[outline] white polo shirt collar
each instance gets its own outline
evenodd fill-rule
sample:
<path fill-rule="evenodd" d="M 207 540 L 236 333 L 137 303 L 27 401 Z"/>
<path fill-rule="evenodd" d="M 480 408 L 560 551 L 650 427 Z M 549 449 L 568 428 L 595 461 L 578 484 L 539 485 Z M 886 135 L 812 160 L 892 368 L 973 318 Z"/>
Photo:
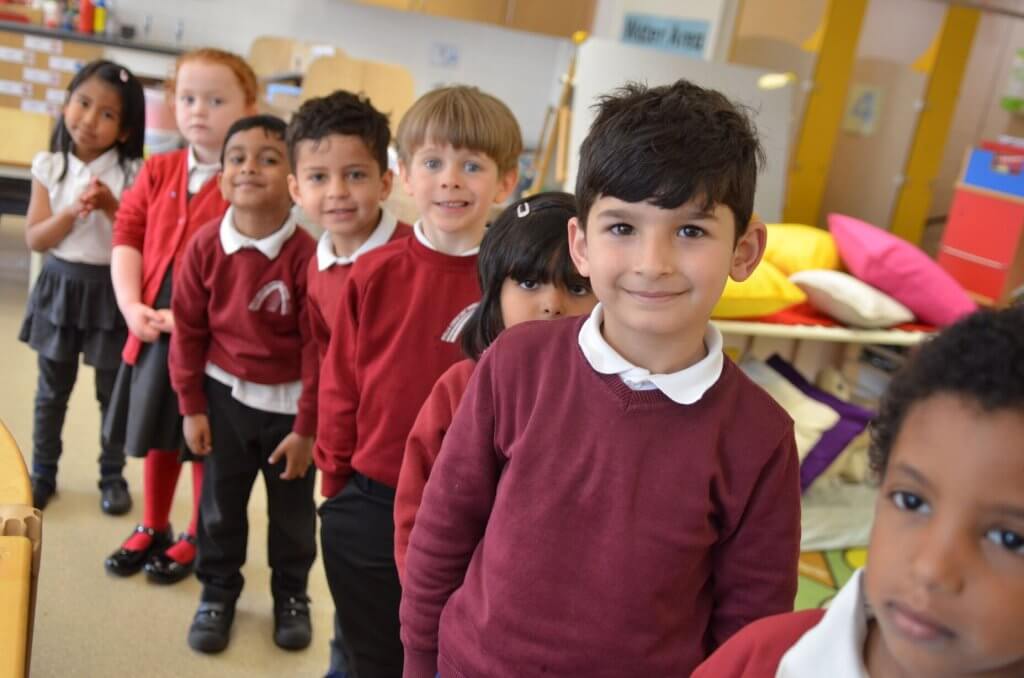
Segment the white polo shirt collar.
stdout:
<path fill-rule="evenodd" d="M 345 266 L 353 264 L 360 256 L 381 246 L 389 241 L 397 228 L 397 217 L 387 210 L 382 208 L 379 223 L 366 241 L 349 256 L 340 256 L 336 255 L 329 233 L 325 231 L 320 237 L 316 253 L 318 270 L 322 272 L 335 265 Z"/>
<path fill-rule="evenodd" d="M 413 226 L 414 236 L 420 243 L 429 249 L 435 251 L 439 251 L 435 246 L 427 237 L 424 231 L 420 220 L 417 220 Z M 479 253 L 479 245 L 478 245 L 466 251 L 452 256 L 471 256 Z"/>
<path fill-rule="evenodd" d="M 230 206 L 222 219 L 219 232 L 220 241 L 225 253 L 229 256 L 244 248 L 253 248 L 258 250 L 270 260 L 276 259 L 287 240 L 293 235 L 297 227 L 295 211 L 290 212 L 289 216 L 282 226 L 271 234 L 261 239 L 254 239 L 247 236 L 238 231 L 234 224 L 233 218 L 234 208 Z"/>

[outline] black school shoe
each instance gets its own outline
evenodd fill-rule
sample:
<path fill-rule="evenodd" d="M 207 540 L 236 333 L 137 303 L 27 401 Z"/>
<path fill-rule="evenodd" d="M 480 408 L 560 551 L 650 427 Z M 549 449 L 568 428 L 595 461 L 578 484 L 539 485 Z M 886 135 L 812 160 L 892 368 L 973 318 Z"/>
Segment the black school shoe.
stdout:
<path fill-rule="evenodd" d="M 98 484 L 101 494 L 100 506 L 102 511 L 109 515 L 123 515 L 132 509 L 132 500 L 128 490 L 128 486 L 123 477 L 116 476 L 108 478 L 101 479 Z"/>
<path fill-rule="evenodd" d="M 119 576 L 131 576 L 140 571 L 148 560 L 156 554 L 161 553 L 169 547 L 173 540 L 173 534 L 170 524 L 165 531 L 158 532 L 151 528 L 146 528 L 140 524 L 136 526 L 134 531 L 148 534 L 151 538 L 150 545 L 144 550 L 131 550 L 121 547 L 107 558 L 104 564 L 107 572 Z"/>
<path fill-rule="evenodd" d="M 194 569 L 195 558 L 184 565 L 166 555 L 165 551 L 161 551 L 153 556 L 144 566 L 144 570 L 149 581 L 158 584 L 167 585 L 176 583 L 190 576 Z M 186 533 L 179 534 L 179 541 L 184 540 L 195 546 L 196 538 Z"/>
<path fill-rule="evenodd" d="M 311 644 L 312 633 L 309 604 L 310 600 L 308 596 L 302 595 L 274 601 L 274 641 L 277 646 L 286 650 L 301 650 L 306 648 Z"/>
<path fill-rule="evenodd" d="M 227 603 L 202 601 L 199 606 L 189 629 L 187 638 L 189 646 L 195 651 L 209 654 L 218 653 L 224 650 L 229 643 L 230 635 L 235 609 L 235 602 Z"/>
<path fill-rule="evenodd" d="M 31 486 L 33 506 L 40 511 L 44 510 L 51 498 L 55 495 L 56 491 L 55 481 L 43 477 L 38 475 L 31 475 Z"/>

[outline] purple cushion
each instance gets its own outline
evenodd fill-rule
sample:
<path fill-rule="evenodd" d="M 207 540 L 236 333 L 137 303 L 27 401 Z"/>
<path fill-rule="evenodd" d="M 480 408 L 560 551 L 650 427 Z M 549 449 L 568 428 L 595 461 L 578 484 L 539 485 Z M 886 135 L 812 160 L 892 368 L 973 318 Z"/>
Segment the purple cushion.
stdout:
<path fill-rule="evenodd" d="M 874 415 L 873 412 L 842 400 L 818 388 L 807 381 L 793 366 L 776 354 L 769 358 L 766 362 L 771 368 L 809 397 L 833 409 L 840 415 L 840 419 L 833 427 L 826 431 L 802 461 L 800 470 L 801 490 L 806 491 L 817 477 L 821 475 L 847 447 L 851 441 L 863 432 Z"/>
<path fill-rule="evenodd" d="M 843 262 L 849 272 L 864 282 L 875 287 L 896 299 L 910 309 L 921 322 L 943 327 L 976 310 L 977 306 L 954 278 L 916 246 L 882 229 L 854 218 L 839 214 L 828 214 L 828 222 Z"/>

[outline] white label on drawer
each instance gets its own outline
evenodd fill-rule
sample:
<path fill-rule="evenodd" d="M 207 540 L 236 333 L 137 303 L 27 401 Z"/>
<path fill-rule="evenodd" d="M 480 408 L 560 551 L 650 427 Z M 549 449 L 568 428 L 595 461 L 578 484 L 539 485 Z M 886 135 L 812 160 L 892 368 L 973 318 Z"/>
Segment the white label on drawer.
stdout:
<path fill-rule="evenodd" d="M 63 71 L 71 73 L 75 73 L 84 65 L 82 61 L 73 58 L 52 56 L 49 59 L 49 67 L 54 70 Z"/>
<path fill-rule="evenodd" d="M 7 95 L 21 97 L 31 96 L 32 90 L 32 85 L 19 81 L 5 80 L 0 80 L 0 95 Z"/>
<path fill-rule="evenodd" d="M 21 110 L 26 112 L 39 113 L 50 115 L 55 115 L 54 109 L 53 105 L 43 100 L 26 99 L 21 102 Z"/>
<path fill-rule="evenodd" d="M 31 63 L 30 53 L 27 53 L 25 50 L 11 47 L 0 47 L 0 61 L 17 63 L 22 64 Z"/>
<path fill-rule="evenodd" d="M 26 67 L 23 71 L 23 79 L 26 81 L 46 85 L 55 86 L 59 85 L 59 76 L 56 72 L 48 70 L 35 68 L 30 68 Z"/>
<path fill-rule="evenodd" d="M 66 91 L 61 89 L 47 89 L 46 94 L 46 100 L 51 103 L 63 106 L 66 99 Z"/>
<path fill-rule="evenodd" d="M 53 54 L 61 54 L 63 44 L 61 40 L 56 39 L 33 36 L 26 35 L 24 39 L 24 46 L 26 49 Z"/>

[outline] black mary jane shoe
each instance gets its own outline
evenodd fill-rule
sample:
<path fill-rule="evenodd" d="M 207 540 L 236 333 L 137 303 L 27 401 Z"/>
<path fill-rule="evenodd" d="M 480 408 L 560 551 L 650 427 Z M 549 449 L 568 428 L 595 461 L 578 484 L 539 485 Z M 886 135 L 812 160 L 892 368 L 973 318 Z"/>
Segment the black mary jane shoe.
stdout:
<path fill-rule="evenodd" d="M 101 491 L 100 507 L 103 512 L 109 515 L 123 515 L 132 509 L 132 502 L 127 483 L 122 477 L 102 478 L 98 485 Z"/>
<path fill-rule="evenodd" d="M 194 569 L 195 557 L 187 563 L 183 564 L 166 555 L 166 551 L 161 551 L 148 560 L 143 568 L 149 581 L 158 584 L 167 585 L 176 583 L 190 576 Z M 195 546 L 196 538 L 183 532 L 179 536 L 178 541 L 184 540 Z"/>
<path fill-rule="evenodd" d="M 140 571 L 148 560 L 154 555 L 163 552 L 172 543 L 173 533 L 170 526 L 165 530 L 159 532 L 151 528 L 147 528 L 141 525 L 137 525 L 134 532 L 148 534 L 151 538 L 149 546 L 142 550 L 131 550 L 121 547 L 106 559 L 104 565 L 108 573 L 119 576 L 131 576 Z"/>
<path fill-rule="evenodd" d="M 275 600 L 274 609 L 274 641 L 277 646 L 286 650 L 300 650 L 310 646 L 312 634 L 309 603 L 310 599 L 307 595 L 300 596 L 290 596 L 281 600 Z"/>

